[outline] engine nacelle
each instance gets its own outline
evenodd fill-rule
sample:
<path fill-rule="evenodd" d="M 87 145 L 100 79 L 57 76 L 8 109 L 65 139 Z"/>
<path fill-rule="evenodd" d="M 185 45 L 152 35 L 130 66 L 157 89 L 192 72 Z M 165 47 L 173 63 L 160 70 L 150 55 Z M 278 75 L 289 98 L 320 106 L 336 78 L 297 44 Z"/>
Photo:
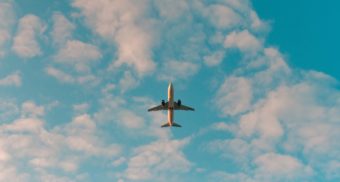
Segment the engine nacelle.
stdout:
<path fill-rule="evenodd" d="M 180 105 L 181 107 L 181 100 L 179 99 L 177 103 L 179 107 Z"/>
<path fill-rule="evenodd" d="M 166 101 L 162 100 L 161 105 L 164 106 L 165 106 L 165 102 Z"/>

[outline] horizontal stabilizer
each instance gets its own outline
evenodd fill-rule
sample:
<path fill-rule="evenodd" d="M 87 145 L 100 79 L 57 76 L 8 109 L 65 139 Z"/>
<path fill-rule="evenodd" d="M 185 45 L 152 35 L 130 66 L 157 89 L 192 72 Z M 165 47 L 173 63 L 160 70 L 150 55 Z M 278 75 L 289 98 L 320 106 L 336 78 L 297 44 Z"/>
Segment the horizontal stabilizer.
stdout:
<path fill-rule="evenodd" d="M 173 121 L 172 126 L 176 127 L 180 127 L 182 126 L 178 124 L 174 122 Z"/>
<path fill-rule="evenodd" d="M 176 127 L 180 127 L 182 126 L 178 124 L 173 122 L 171 126 L 167 121 L 167 123 L 166 123 L 160 126 L 163 127 L 170 127 L 170 126 Z"/>
<path fill-rule="evenodd" d="M 160 126 L 163 127 L 169 127 L 170 126 L 168 122 L 162 125 Z"/>

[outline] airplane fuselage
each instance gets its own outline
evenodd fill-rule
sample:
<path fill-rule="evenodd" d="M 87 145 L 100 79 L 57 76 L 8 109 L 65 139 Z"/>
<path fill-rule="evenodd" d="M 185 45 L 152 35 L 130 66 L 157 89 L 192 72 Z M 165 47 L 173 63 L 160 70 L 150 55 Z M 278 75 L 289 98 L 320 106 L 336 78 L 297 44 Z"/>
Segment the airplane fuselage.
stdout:
<path fill-rule="evenodd" d="M 163 127 L 172 127 L 172 126 L 176 127 L 180 127 L 182 126 L 175 122 L 174 121 L 174 111 L 177 110 L 194 111 L 195 109 L 191 107 L 183 105 L 180 99 L 176 102 L 175 100 L 174 102 L 174 88 L 172 83 L 170 82 L 169 86 L 168 87 L 168 99 L 166 103 L 163 99 L 161 103 L 161 104 L 156 106 L 149 109 L 148 108 L 149 113 L 151 111 L 158 111 L 167 110 L 168 112 L 168 118 L 166 123 L 160 126 Z"/>
<path fill-rule="evenodd" d="M 168 87 L 168 122 L 170 126 L 172 126 L 174 118 L 174 90 L 173 85 L 171 82 Z"/>

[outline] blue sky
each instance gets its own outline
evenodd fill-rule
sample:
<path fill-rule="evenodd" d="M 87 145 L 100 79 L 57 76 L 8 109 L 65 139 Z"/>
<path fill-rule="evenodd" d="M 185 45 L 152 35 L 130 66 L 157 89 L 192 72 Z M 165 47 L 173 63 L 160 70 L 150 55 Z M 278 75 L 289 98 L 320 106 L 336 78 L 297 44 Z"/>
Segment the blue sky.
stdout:
<path fill-rule="evenodd" d="M 0 8 L 0 181 L 213 181 L 338 181 L 340 177 L 340 147 L 339 142 L 340 94 L 336 61 L 339 57 L 337 50 L 339 24 L 337 22 L 339 4 L 316 2 L 305 3 L 290 1 L 280 2 L 237 0 L 192 1 L 170 0 L 161 1 L 147 0 L 123 0 L 21 1 L 1 0 Z M 185 104 L 196 108 L 195 112 L 175 112 L 175 119 L 183 128 L 159 128 L 168 119 L 165 112 L 148 113 L 147 109 L 165 100 L 169 81 L 174 82 L 175 96 Z"/>

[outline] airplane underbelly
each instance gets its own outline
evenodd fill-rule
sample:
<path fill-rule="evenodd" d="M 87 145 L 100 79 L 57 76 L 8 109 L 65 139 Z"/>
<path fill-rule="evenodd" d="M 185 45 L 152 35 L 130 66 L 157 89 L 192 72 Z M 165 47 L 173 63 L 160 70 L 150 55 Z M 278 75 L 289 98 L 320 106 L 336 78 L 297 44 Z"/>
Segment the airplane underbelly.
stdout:
<path fill-rule="evenodd" d="M 174 113 L 172 109 L 169 109 L 168 112 L 168 120 L 169 124 L 172 124 L 173 123 Z"/>

